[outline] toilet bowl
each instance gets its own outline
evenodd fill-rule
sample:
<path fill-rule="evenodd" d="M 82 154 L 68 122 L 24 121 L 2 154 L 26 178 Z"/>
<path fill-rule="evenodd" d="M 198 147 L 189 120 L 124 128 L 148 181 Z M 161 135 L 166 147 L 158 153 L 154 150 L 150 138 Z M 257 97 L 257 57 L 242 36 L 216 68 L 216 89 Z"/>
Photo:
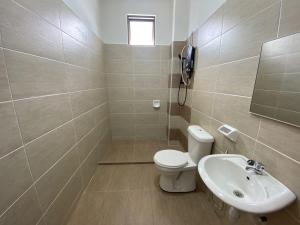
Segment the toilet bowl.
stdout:
<path fill-rule="evenodd" d="M 162 190 L 169 192 L 190 192 L 196 190 L 196 170 L 198 163 L 202 157 L 203 157 L 211 153 L 211 148 L 214 138 L 207 132 L 199 126 L 194 125 L 188 127 L 188 152 L 183 152 L 176 150 L 168 149 L 159 151 L 155 154 L 153 159 L 156 167 L 160 172 L 160 181 L 159 183 Z"/>

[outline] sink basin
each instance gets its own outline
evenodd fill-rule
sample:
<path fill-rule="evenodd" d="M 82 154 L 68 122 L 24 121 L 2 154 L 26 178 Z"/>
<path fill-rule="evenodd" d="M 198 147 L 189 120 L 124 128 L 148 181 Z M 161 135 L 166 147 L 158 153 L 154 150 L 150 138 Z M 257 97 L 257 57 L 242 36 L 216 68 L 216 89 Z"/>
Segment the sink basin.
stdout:
<path fill-rule="evenodd" d="M 247 165 L 247 158 L 241 155 L 227 154 L 216 154 L 204 157 L 199 161 L 198 168 L 199 174 L 206 185 L 216 196 L 226 203 L 240 210 L 247 212 L 259 214 L 270 213 L 281 209 L 292 203 L 296 198 L 295 194 L 292 192 L 284 185 L 264 170 L 263 175 L 258 175 L 253 172 L 244 170 Z"/>

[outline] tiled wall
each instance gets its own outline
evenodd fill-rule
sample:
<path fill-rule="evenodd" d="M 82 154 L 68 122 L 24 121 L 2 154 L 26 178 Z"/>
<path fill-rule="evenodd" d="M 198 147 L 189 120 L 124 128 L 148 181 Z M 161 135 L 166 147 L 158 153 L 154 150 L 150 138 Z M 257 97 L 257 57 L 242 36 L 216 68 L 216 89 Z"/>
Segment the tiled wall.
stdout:
<path fill-rule="evenodd" d="M 193 87 L 193 78 L 191 79 L 191 83 L 187 91 L 187 96 L 186 94 L 186 90 L 183 84 L 181 84 L 180 92 L 179 87 L 180 82 L 181 78 L 181 62 L 178 55 L 180 55 L 182 50 L 187 43 L 188 42 L 182 41 L 174 41 L 172 44 L 172 61 L 171 65 L 172 69 L 170 76 L 170 81 L 169 86 L 171 95 L 170 96 L 170 102 L 168 112 L 170 116 L 169 131 L 169 136 L 170 144 L 176 144 L 179 140 L 179 143 L 183 146 L 186 151 L 187 149 L 187 128 L 190 122 L 191 116 L 191 91 Z M 180 106 L 178 103 L 178 92 L 179 90 L 179 99 L 180 103 L 183 103 L 186 95 L 186 101 L 184 106 Z"/>
<path fill-rule="evenodd" d="M 102 42 L 92 34 L 70 10 L 59 0 L 48 0 L 44 1 L 34 0 L 1 0 L 0 5 L 0 117 L 1 124 L 0 129 L 0 224 L 7 225 L 14 225 L 18 224 L 27 225 L 56 225 L 63 224 L 72 206 L 90 179 L 96 166 L 97 155 L 104 148 L 109 137 L 108 107 L 104 83 Z"/>
<path fill-rule="evenodd" d="M 150 47 L 110 44 L 105 44 L 105 73 L 108 89 L 108 94 L 110 109 L 110 114 L 112 134 L 113 140 L 138 140 L 143 139 L 166 140 L 167 136 L 167 126 L 168 122 L 167 113 L 167 102 L 169 97 L 168 90 L 168 84 L 170 65 L 170 46 L 165 45 Z M 159 110 L 152 107 L 152 100 L 161 100 L 161 106 Z"/>
<path fill-rule="evenodd" d="M 266 166 L 266 170 L 276 177 L 292 190 L 298 197 L 297 201 L 286 210 L 271 215 L 269 224 L 299 224 L 300 218 L 300 182 L 299 178 L 300 168 L 300 129 L 298 128 L 249 114 L 249 111 L 259 58 L 262 43 L 280 37 L 300 32 L 300 0 L 266 0 L 262 1 L 228 0 L 225 4 L 220 8 L 200 27 L 193 34 L 193 43 L 197 48 L 197 66 L 191 100 L 191 123 L 200 125 L 210 132 L 215 138 L 214 153 L 221 153 L 227 150 L 231 153 L 238 153 L 263 162 Z M 228 124 L 238 129 L 240 133 L 237 143 L 230 142 L 217 132 L 217 128 L 223 124 Z"/>

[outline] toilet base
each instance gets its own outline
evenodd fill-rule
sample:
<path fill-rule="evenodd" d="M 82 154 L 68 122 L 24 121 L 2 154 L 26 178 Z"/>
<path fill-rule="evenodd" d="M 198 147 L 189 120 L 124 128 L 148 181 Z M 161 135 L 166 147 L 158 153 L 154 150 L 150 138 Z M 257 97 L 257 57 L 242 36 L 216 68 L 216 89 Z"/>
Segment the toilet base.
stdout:
<path fill-rule="evenodd" d="M 162 172 L 160 176 L 160 188 L 165 191 L 168 192 L 191 192 L 195 190 L 196 188 L 195 170 L 192 170 L 188 171 L 183 171 L 170 173 Z"/>

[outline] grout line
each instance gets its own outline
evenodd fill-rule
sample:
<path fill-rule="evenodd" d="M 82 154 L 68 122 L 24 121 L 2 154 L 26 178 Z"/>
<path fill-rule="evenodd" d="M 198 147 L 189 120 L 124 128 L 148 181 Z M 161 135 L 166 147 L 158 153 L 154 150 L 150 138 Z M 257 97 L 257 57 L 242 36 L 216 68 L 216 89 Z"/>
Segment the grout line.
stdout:
<path fill-rule="evenodd" d="M 20 128 L 20 124 L 19 119 L 17 115 L 14 102 L 12 100 L 12 105 L 13 111 L 17 124 L 19 135 L 20 140 L 21 138 L 21 147 L 18 148 L 21 149 L 22 147 L 22 150 L 25 156 L 27 168 L 30 174 L 32 187 L 34 188 L 35 196 L 37 200 L 39 208 L 42 212 L 41 202 L 35 185 L 33 176 L 32 171 L 30 166 L 28 157 L 26 149 L 24 143 L 24 139 Z M 11 83 L 8 74 L 6 58 L 4 55 L 4 51 L 2 51 L 2 53 L 4 57 L 4 64 L 6 75 L 7 80 L 9 88 L 10 95 L 11 99 L 13 98 L 11 86 Z M 4 215 L 3 213 L 0 217 L 0 218 Z M 14 203 L 10 206 L 12 207 Z M 7 212 L 8 208 L 5 212 Z M 12 151 L 15 152 L 17 151 Z M 2 156 L 1 159 L 3 158 Z"/>
<path fill-rule="evenodd" d="M 300 165 L 300 162 L 279 151 L 268 145 L 260 141 L 255 138 L 252 137 L 247 134 L 244 133 L 239 130 L 239 134 L 240 133 L 245 136 L 252 140 L 269 148 L 281 155 L 287 158 Z M 205 114 L 196 109 L 192 109 L 199 113 L 209 118 L 210 119 L 214 120 L 220 123 L 224 124 L 226 123 L 219 120 Z M 260 127 L 259 128 L 260 130 Z"/>
<path fill-rule="evenodd" d="M 25 100 L 37 99 L 41 98 L 57 96 L 63 95 L 67 95 L 80 93 L 84 92 L 100 90 L 104 90 L 107 88 L 96 88 L 92 89 L 85 89 L 76 91 L 64 92 L 63 92 L 52 94 L 41 95 L 35 96 L 24 98 L 14 99 L 0 102 L 0 104 L 3 103 L 8 103 L 20 101 Z"/>
<path fill-rule="evenodd" d="M 65 92 L 58 93 L 45 95 L 36 96 L 32 96 L 32 97 L 16 99 L 12 100 L 13 101 L 15 102 L 25 100 L 37 99 L 46 97 L 50 97 L 63 95 L 67 95 L 74 94 L 78 93 L 92 91 L 100 90 L 104 89 L 103 90 L 106 88 L 95 88 L 93 89 L 88 89 L 75 91 Z"/>
<path fill-rule="evenodd" d="M 204 70 L 210 69 L 211 68 L 218 67 L 226 65 L 240 62 L 252 59 L 259 58 L 259 55 L 253 55 L 255 56 L 251 56 L 235 60 L 226 62 L 224 62 L 217 64 L 201 67 L 198 67 L 196 73 L 199 71 Z"/>
<path fill-rule="evenodd" d="M 16 202 L 28 192 L 31 188 L 35 187 L 35 184 L 49 171 L 59 162 L 69 153 L 75 148 L 77 144 L 75 144 L 59 159 L 44 173 L 25 190 L 10 206 L 0 215 L 0 218 L 5 215 L 6 212 L 15 205 Z M 96 144 L 92 149 L 83 162 L 78 166 L 65 184 L 57 194 L 56 196 L 42 215 L 39 221 L 44 217 L 50 208 L 56 200 L 63 190 L 74 176 L 81 167 L 83 164 L 87 159 L 91 153 L 95 148 L 100 141 L 99 140 Z M 41 212 L 43 211 L 40 207 Z M 39 201 L 38 195 L 37 198 Z"/>
<path fill-rule="evenodd" d="M 78 167 L 73 173 L 61 189 L 57 194 L 53 200 L 49 205 L 47 209 L 43 212 L 41 217 L 44 218 L 57 199 L 59 198 L 61 194 L 65 189 L 66 187 L 71 181 L 75 176 L 78 171 L 79 171 L 80 167 Z"/>
<path fill-rule="evenodd" d="M 27 55 L 29 56 L 38 58 L 51 61 L 66 65 L 75 67 L 83 69 L 90 71 L 98 71 L 98 70 L 91 68 L 84 67 L 79 65 L 69 63 L 65 61 L 60 61 L 55 59 L 49 58 L 42 56 L 33 54 L 28 52 L 24 52 L 14 49 L 13 49 L 6 47 L 2 47 L 4 46 L 0 47 L 1 48 L 4 50 L 10 51 L 13 52 L 20 54 Z M 106 72 L 102 71 L 100 71 L 104 74 Z"/>
<path fill-rule="evenodd" d="M 32 14 L 38 17 L 44 22 L 49 25 L 55 28 L 62 33 L 67 35 L 73 39 L 81 45 L 85 47 L 91 51 L 92 52 L 96 54 L 91 47 L 82 41 L 72 36 L 64 31 L 61 27 L 62 27 L 61 24 L 62 19 L 61 15 L 61 11 L 60 9 L 59 15 L 60 27 L 57 26 L 37 13 L 23 5 L 19 3 L 14 0 L 11 0 L 13 3 L 22 8 L 31 14 Z M 105 44 L 104 43 L 101 38 L 97 35 L 85 25 L 82 21 L 70 7 L 63 2 L 63 5 L 70 10 L 75 17 L 80 20 L 81 24 L 83 24 L 85 28 L 99 39 L 101 43 Z M 61 36 L 62 38 L 62 35 Z"/>
<path fill-rule="evenodd" d="M 193 93 L 198 92 L 211 94 L 222 95 L 236 97 L 250 99 L 253 97 L 244 96 L 240 95 L 230 94 L 225 93 L 217 92 L 204 91 L 198 90 L 197 89 L 192 91 L 195 92 Z"/>
<path fill-rule="evenodd" d="M 4 210 L 2 214 L 0 214 L 0 220 L 15 204 L 15 203 L 19 201 L 32 187 L 33 189 L 34 184 L 32 183 L 21 195 L 17 197 L 15 201 L 14 201 Z"/>
<path fill-rule="evenodd" d="M 91 109 L 68 121 L 49 131 L 48 131 L 40 136 L 30 141 L 14 150 L 10 152 L 5 155 L 0 157 L 0 161 L 3 157 L 4 158 L 23 148 L 29 144 L 47 135 L 52 132 L 53 132 L 67 124 L 72 122 L 74 120 L 90 112 L 98 107 L 100 108 L 104 106 L 106 104 L 107 104 L 106 102 L 102 104 L 94 107 L 94 108 Z M 106 120 L 109 117 L 105 117 Z"/>
<path fill-rule="evenodd" d="M 223 29 L 222 32 L 221 36 L 222 35 L 223 35 L 229 32 L 230 31 L 231 31 L 235 28 L 246 22 L 250 21 L 252 19 L 258 17 L 256 16 L 262 13 L 267 10 L 268 10 L 273 7 L 277 4 L 279 3 L 277 2 L 273 2 L 275 3 L 272 3 L 268 6 L 267 6 L 264 8 L 258 11 L 254 14 L 253 14 L 250 16 L 241 20 L 240 22 L 234 25 L 234 26 L 227 30 L 223 33 Z"/>
<path fill-rule="evenodd" d="M 280 8 L 279 12 L 278 25 L 277 34 L 277 38 L 279 38 L 280 26 L 281 26 L 282 12 L 282 8 L 283 4 L 282 0 L 280 0 Z"/>
<path fill-rule="evenodd" d="M 266 147 L 274 151 L 284 157 L 290 160 L 299 165 L 300 165 L 300 162 L 283 153 L 277 150 L 270 146 L 269 146 L 266 144 L 262 142 L 257 140 L 257 144 L 258 143 L 265 146 Z"/>

